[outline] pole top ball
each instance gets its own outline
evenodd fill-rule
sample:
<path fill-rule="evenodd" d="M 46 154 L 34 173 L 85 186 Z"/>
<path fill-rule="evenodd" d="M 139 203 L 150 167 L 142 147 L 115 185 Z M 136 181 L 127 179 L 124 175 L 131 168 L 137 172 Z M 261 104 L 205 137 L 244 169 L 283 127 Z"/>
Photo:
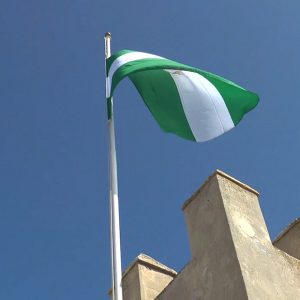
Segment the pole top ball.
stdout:
<path fill-rule="evenodd" d="M 111 36 L 112 37 L 110 32 L 106 32 L 105 34 L 105 38 L 110 38 L 111 40 Z"/>

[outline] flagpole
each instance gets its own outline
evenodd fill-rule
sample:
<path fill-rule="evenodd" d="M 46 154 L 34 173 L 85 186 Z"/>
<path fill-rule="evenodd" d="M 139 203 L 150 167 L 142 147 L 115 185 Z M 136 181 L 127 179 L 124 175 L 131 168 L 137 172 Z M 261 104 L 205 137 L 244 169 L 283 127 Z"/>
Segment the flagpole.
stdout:
<path fill-rule="evenodd" d="M 111 248 L 112 270 L 112 290 L 113 300 L 123 300 L 121 281 L 122 279 L 121 258 L 120 235 L 119 214 L 118 186 L 117 173 L 117 162 L 116 157 L 115 136 L 114 121 L 113 104 L 113 97 L 107 99 L 108 119 L 109 145 L 109 161 L 110 183 L 110 219 L 111 241 Z M 111 39 L 111 35 L 108 31 L 105 35 L 105 59 L 109 58 L 111 55 L 111 49 L 110 45 Z M 106 82 L 106 93 L 108 87 Z"/>

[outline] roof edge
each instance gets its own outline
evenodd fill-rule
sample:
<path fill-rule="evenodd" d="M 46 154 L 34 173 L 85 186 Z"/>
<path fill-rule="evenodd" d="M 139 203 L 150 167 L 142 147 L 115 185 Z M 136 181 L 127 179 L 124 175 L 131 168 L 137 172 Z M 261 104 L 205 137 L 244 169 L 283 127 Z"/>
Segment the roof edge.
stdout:
<path fill-rule="evenodd" d="M 141 253 L 133 260 L 122 274 L 122 280 L 126 277 L 129 272 L 133 269 L 136 264 L 140 264 L 158 271 L 165 274 L 174 277 L 172 278 L 176 277 L 177 273 L 176 271 L 168 267 L 156 260 L 149 256 L 145 254 Z M 108 295 L 111 295 L 112 291 L 111 287 L 108 292 Z"/>
<path fill-rule="evenodd" d="M 138 255 L 134 260 L 126 269 L 123 273 L 122 278 L 124 278 L 135 265 L 139 263 L 140 264 L 151 268 L 173 277 L 177 276 L 177 272 L 149 256 L 142 253 Z"/>
<path fill-rule="evenodd" d="M 291 223 L 280 232 L 279 234 L 272 242 L 273 245 L 283 238 L 289 231 L 299 223 L 300 223 L 300 217 L 297 218 Z"/>
<path fill-rule="evenodd" d="M 194 199 L 202 190 L 208 183 L 212 178 L 218 175 L 219 175 L 233 182 L 244 189 L 249 191 L 253 193 L 258 196 L 259 196 L 259 192 L 254 189 L 248 185 L 243 183 L 235 178 L 218 169 L 216 170 L 215 170 L 213 174 L 209 176 L 203 184 L 190 198 L 185 201 L 182 207 L 182 211 L 183 210 L 189 205 L 189 203 L 193 201 Z"/>

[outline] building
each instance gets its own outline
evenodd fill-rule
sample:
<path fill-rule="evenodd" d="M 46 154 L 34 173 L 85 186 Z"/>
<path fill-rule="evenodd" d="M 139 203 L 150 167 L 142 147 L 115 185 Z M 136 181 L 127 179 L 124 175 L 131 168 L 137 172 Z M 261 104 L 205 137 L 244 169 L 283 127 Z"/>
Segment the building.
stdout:
<path fill-rule="evenodd" d="M 179 273 L 143 254 L 139 255 L 124 273 L 122 283 L 124 300 L 192 300 L 245 299 L 300 300 L 300 222 L 298 218 L 272 242 L 269 235 L 258 201 L 259 192 L 220 171 L 215 171 L 192 197 L 184 203 L 183 208 L 188 230 L 192 258 Z"/>

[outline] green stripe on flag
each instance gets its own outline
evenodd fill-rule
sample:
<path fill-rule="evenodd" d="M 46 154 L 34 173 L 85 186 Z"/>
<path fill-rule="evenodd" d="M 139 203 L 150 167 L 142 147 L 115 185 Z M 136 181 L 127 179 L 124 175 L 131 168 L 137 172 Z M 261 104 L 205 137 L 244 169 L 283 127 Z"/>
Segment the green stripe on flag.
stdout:
<path fill-rule="evenodd" d="M 184 138 L 195 141 L 195 140 L 185 115 L 177 88 L 174 81 L 169 73 L 163 70 L 149 70 L 147 71 L 142 71 L 129 75 L 129 77 L 136 87 L 145 103 L 160 126 L 163 131 L 175 133 Z"/>
<path fill-rule="evenodd" d="M 112 117 L 112 99 L 111 97 L 107 99 L 107 115 L 109 121 Z"/>

